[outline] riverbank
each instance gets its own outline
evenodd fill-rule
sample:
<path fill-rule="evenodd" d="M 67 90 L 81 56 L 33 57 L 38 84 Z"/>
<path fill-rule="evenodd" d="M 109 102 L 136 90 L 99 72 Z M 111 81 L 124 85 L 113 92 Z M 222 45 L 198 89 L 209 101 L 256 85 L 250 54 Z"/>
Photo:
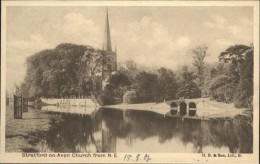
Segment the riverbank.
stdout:
<path fill-rule="evenodd" d="M 49 128 L 50 119 L 52 115 L 47 113 L 47 112 L 29 107 L 28 112 L 24 113 L 23 114 L 23 119 L 14 119 L 13 116 L 14 112 L 13 111 L 13 106 L 9 106 L 7 107 L 6 108 L 6 138 L 5 142 L 6 152 L 37 152 L 40 150 L 42 151 L 47 149 L 46 145 L 43 143 L 44 144 L 39 143 L 39 135 L 40 135 L 44 136 L 43 132 L 48 130 Z"/>
<path fill-rule="evenodd" d="M 196 103 L 197 109 L 197 116 L 202 117 L 212 118 L 227 117 L 234 117 L 234 116 L 239 114 L 244 115 L 244 114 L 247 109 L 245 108 L 235 108 L 233 103 L 227 104 L 220 102 L 213 101 L 208 98 L 199 98 L 197 99 L 185 99 L 186 102 L 192 102 Z M 170 111 L 170 103 L 173 101 L 166 101 L 168 102 L 158 103 L 151 103 L 131 104 L 127 104 L 107 105 L 102 107 L 107 108 L 115 108 L 125 110 L 133 109 L 134 110 L 139 110 L 150 111 L 158 113 L 164 115 Z"/>

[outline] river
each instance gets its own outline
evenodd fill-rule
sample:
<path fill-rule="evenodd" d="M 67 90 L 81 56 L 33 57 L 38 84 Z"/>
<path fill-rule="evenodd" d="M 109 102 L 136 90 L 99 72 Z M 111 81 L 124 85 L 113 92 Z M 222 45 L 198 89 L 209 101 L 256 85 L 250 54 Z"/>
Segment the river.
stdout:
<path fill-rule="evenodd" d="M 75 113 L 63 112 L 68 110 L 57 109 L 55 112 L 54 107 L 45 107 L 41 109 L 53 115 L 50 122 L 50 127 L 43 139 L 48 147 L 52 152 L 132 152 L 177 153 L 239 153 L 252 153 L 253 145 L 253 137 L 252 118 L 240 115 L 238 115 L 233 118 L 216 118 L 208 120 L 185 119 L 179 118 L 172 118 L 158 114 L 153 112 L 145 111 L 129 110 L 123 111 L 119 109 L 103 108 L 98 110 L 78 109 L 82 112 Z"/>

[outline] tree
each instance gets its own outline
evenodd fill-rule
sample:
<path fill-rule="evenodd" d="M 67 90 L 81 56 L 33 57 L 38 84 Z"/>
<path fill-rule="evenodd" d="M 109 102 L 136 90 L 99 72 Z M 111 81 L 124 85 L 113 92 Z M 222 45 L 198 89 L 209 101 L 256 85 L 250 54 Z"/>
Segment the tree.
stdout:
<path fill-rule="evenodd" d="M 242 63 L 246 55 L 250 50 L 251 52 L 251 48 L 250 46 L 242 45 L 233 45 L 235 46 L 231 46 L 228 48 L 223 52 L 222 51 L 220 55 L 219 56 L 219 61 L 226 62 L 231 62 L 236 64 L 238 63 Z"/>
<path fill-rule="evenodd" d="M 138 85 L 137 94 L 140 95 L 140 102 L 147 102 L 154 101 L 155 99 L 155 95 L 157 91 L 158 77 L 156 74 L 150 73 L 149 73 L 142 71 L 136 76 L 136 80 Z"/>
<path fill-rule="evenodd" d="M 254 56 L 253 52 L 254 54 L 253 46 L 250 50 L 249 52 L 248 50 L 245 56 L 244 61 L 241 65 L 240 70 L 240 78 L 239 82 L 238 89 L 235 94 L 234 99 L 235 107 L 253 108 L 252 101 L 253 103 L 253 76 Z"/>
<path fill-rule="evenodd" d="M 253 52 L 253 46 L 239 45 L 235 45 L 227 48 L 224 52 L 220 53 L 219 58 L 220 62 L 215 69 L 211 71 L 211 77 L 210 75 L 211 80 L 208 80 L 207 83 L 209 94 L 211 98 L 221 102 L 229 103 L 234 102 L 235 106 L 240 108 L 243 107 L 248 108 L 252 108 L 253 92 Z"/>
<path fill-rule="evenodd" d="M 218 77 L 218 71 L 217 66 L 219 65 L 213 64 L 207 64 L 206 68 L 205 66 L 204 75 L 204 82 L 203 86 L 201 90 L 202 93 L 201 94 L 202 97 L 209 97 L 210 95 L 210 86 L 212 79 L 216 77 L 217 75 Z"/>
<path fill-rule="evenodd" d="M 233 85 L 232 80 L 229 76 L 223 75 L 219 75 L 212 79 L 212 80 L 209 87 L 210 87 L 210 96 L 211 98 L 216 100 L 220 102 L 222 102 L 229 103 L 233 101 L 233 97 L 236 87 L 237 86 Z"/>
<path fill-rule="evenodd" d="M 240 75 L 240 71 L 239 73 L 240 68 L 239 68 L 240 66 L 244 61 L 246 55 L 251 49 L 251 47 L 250 46 L 242 45 L 233 45 L 235 46 L 231 46 L 225 50 L 226 51 L 220 53 L 219 57 L 219 61 L 225 63 L 230 63 L 227 65 L 229 68 L 228 74 L 232 77 L 232 81 L 237 84 L 239 83 Z"/>
<path fill-rule="evenodd" d="M 87 94 L 91 91 L 96 91 L 92 89 L 96 82 L 95 80 L 99 79 L 101 73 L 104 56 L 101 51 L 96 50 L 90 46 L 78 45 L 68 43 L 64 43 L 59 45 L 55 49 L 44 50 L 37 53 L 27 58 L 27 71 L 25 79 L 25 88 L 27 88 L 29 97 L 34 97 L 34 98 L 42 96 L 49 97 L 58 97 L 66 95 L 70 95 Z"/>
<path fill-rule="evenodd" d="M 118 72 L 116 73 L 111 75 L 108 80 L 106 87 L 105 85 L 104 94 L 104 104 L 112 104 L 116 103 L 116 99 L 118 99 L 121 101 L 123 100 L 123 96 L 127 90 L 128 88 L 131 84 L 129 78 L 124 74 L 120 72 Z"/>
<path fill-rule="evenodd" d="M 178 93 L 178 97 L 191 98 L 199 98 L 201 94 L 201 92 L 199 88 L 195 82 L 194 81 L 195 78 L 192 72 L 189 71 L 187 66 L 183 66 L 182 69 L 180 78 L 180 83 Z"/>
<path fill-rule="evenodd" d="M 128 60 L 122 63 L 120 63 L 118 71 L 128 76 L 128 77 L 131 82 L 131 83 L 135 83 L 135 81 L 136 83 L 135 78 L 138 73 L 140 73 L 140 69 L 139 69 L 137 64 L 132 60 Z"/>
<path fill-rule="evenodd" d="M 175 76 L 172 70 L 167 69 L 162 67 L 163 68 L 161 68 L 157 70 L 158 74 L 157 88 L 158 88 L 156 96 L 157 101 L 170 100 L 176 98 L 177 85 Z"/>

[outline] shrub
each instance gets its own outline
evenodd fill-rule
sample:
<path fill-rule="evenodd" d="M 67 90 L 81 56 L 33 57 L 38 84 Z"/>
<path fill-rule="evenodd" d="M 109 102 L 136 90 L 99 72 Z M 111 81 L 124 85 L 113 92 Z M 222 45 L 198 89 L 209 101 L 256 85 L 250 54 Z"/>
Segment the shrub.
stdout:
<path fill-rule="evenodd" d="M 210 90 L 210 97 L 211 99 L 215 99 L 216 101 L 221 102 L 229 103 L 233 102 L 234 93 L 236 88 L 236 85 L 233 83 L 232 83 L 230 78 L 224 75 L 220 75 L 216 77 L 212 80 L 212 81 L 209 86 Z"/>
<path fill-rule="evenodd" d="M 177 97 L 192 98 L 197 98 L 201 97 L 201 92 L 199 88 L 196 83 L 195 83 L 191 81 L 191 82 L 184 84 L 183 85 L 179 90 L 177 94 L 179 96 Z"/>
<path fill-rule="evenodd" d="M 133 90 L 129 91 L 128 91 L 124 94 L 123 98 L 123 102 L 127 104 L 131 104 L 139 102 L 138 101 L 138 99 L 137 92 Z"/>
<path fill-rule="evenodd" d="M 236 108 L 246 108 L 253 109 L 253 105 L 252 104 L 253 100 L 253 96 L 252 95 L 248 95 L 247 91 L 240 88 L 239 89 L 235 94 L 234 99 L 234 104 Z"/>

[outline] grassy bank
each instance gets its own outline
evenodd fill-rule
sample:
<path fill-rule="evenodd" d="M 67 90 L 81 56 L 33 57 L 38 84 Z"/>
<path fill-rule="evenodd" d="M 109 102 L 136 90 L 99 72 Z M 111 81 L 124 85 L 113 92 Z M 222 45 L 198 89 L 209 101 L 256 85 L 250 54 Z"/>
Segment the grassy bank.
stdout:
<path fill-rule="evenodd" d="M 39 132 L 43 133 L 43 132 L 48 130 L 49 126 L 49 121 L 52 116 L 44 111 L 43 111 L 29 107 L 28 112 L 29 113 L 23 113 L 23 119 L 14 119 L 13 117 L 14 113 L 13 106 L 9 106 L 7 107 L 6 108 L 6 139 L 5 143 L 6 148 L 6 152 L 38 152 L 36 151 L 47 149 L 44 144 L 39 143 L 39 135 L 45 135 L 43 134 L 39 134 Z"/>

